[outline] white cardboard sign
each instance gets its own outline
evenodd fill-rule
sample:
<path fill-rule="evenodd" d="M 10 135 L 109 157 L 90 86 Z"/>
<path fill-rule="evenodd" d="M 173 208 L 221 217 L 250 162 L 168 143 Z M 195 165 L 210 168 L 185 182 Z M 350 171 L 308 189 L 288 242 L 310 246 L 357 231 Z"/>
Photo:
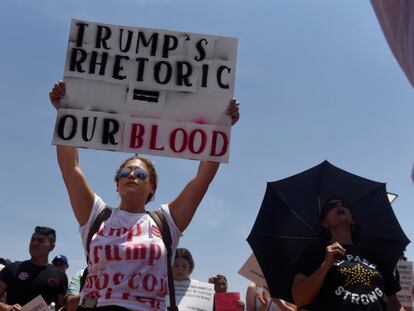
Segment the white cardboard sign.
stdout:
<path fill-rule="evenodd" d="M 233 38 L 146 28 L 114 25 L 77 20 L 72 20 L 65 66 L 64 78 L 66 85 L 66 95 L 61 104 L 64 109 L 60 109 L 57 117 L 53 143 L 63 145 L 99 149 L 151 154 L 164 156 L 228 162 L 230 137 L 230 119 L 225 113 L 234 92 L 237 46 L 237 39 Z"/>
<path fill-rule="evenodd" d="M 264 276 L 257 260 L 254 254 L 251 254 L 247 260 L 240 269 L 238 273 L 249 280 L 255 283 L 258 287 L 262 287 L 268 289 L 268 287 Z"/>
<path fill-rule="evenodd" d="M 396 294 L 400 302 L 403 307 L 412 307 L 413 305 L 413 262 L 409 261 L 402 261 L 402 260 L 398 262 L 397 267 L 400 277 L 400 281 L 401 291 Z"/>
<path fill-rule="evenodd" d="M 179 311 L 212 311 L 214 303 L 214 284 L 207 283 L 194 280 L 190 280 L 188 281 L 174 281 L 176 296 L 176 301 Z"/>
<path fill-rule="evenodd" d="M 49 307 L 41 295 L 38 295 L 33 299 L 23 306 L 22 307 L 22 311 L 50 311 L 50 309 Z"/>

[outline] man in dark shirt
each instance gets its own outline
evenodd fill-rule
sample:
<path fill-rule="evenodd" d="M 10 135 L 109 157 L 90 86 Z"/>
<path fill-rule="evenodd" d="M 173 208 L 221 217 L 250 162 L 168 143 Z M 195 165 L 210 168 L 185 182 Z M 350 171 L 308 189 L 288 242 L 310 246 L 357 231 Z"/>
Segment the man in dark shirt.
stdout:
<path fill-rule="evenodd" d="M 55 248 L 56 235 L 53 229 L 46 227 L 36 227 L 30 241 L 29 248 L 31 259 L 21 262 L 15 262 L 9 265 L 0 272 L 0 296 L 7 292 L 6 303 L 0 303 L 0 311 L 7 310 L 20 310 L 20 307 L 27 303 L 39 295 L 41 295 L 47 304 L 55 302 L 57 309 L 63 305 L 63 300 L 66 290 L 68 282 L 66 274 L 52 265 L 48 263 L 48 255 Z"/>

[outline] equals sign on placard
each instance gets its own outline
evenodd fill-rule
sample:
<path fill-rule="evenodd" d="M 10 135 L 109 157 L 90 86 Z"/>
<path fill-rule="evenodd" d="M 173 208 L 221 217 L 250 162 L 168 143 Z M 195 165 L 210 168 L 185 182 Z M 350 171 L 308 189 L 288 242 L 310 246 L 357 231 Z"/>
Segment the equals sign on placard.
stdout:
<path fill-rule="evenodd" d="M 159 95 L 159 91 L 151 91 L 135 89 L 133 91 L 133 100 L 145 101 L 157 103 L 158 101 Z"/>

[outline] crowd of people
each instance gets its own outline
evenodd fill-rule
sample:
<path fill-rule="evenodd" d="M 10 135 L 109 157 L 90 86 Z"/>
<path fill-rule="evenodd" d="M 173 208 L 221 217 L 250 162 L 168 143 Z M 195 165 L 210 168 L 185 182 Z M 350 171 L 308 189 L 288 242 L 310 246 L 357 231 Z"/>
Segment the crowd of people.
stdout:
<path fill-rule="evenodd" d="M 31 256 L 29 260 L 12 262 L 7 259 L 0 258 L 0 310 L 22 310 L 22 306 L 40 294 L 49 306 L 53 306 L 53 310 L 62 310 L 71 311 L 89 309 L 95 309 L 102 310 L 102 307 L 94 308 L 81 307 L 81 293 L 88 275 L 88 266 L 80 270 L 68 281 L 66 274 L 69 264 L 67 257 L 61 254 L 54 257 L 51 263 L 49 263 L 49 254 L 53 251 L 56 241 L 55 229 L 39 226 L 35 228 L 29 243 L 29 252 Z M 258 288 L 253 282 L 246 291 L 246 304 L 241 300 L 237 302 L 237 308 L 241 311 L 248 311 L 297 310 L 294 305 L 279 299 L 271 298 L 269 292 L 264 288 Z M 191 252 L 185 248 L 177 248 L 172 266 L 172 273 L 174 282 L 191 281 L 190 277 L 195 265 Z M 208 278 L 208 283 L 214 284 L 214 293 L 226 293 L 228 289 L 227 278 L 223 275 L 217 274 Z M 115 305 L 104 309 L 118 310 Z"/>
<path fill-rule="evenodd" d="M 392 271 L 383 270 L 368 250 L 358 246 L 358 231 L 353 224 L 351 208 L 341 198 L 331 198 L 325 204 L 320 216 L 321 232 L 321 247 L 310 249 L 304 253 L 298 263 L 297 272 L 292 288 L 293 300 L 296 304 L 271 296 L 267 288 L 260 287 L 253 283 L 247 288 L 245 302 L 240 299 L 235 306 L 239 311 L 343 310 L 364 310 L 364 306 L 370 306 L 372 310 L 403 310 L 395 294 L 401 287 Z M 39 295 L 56 310 L 163 310 L 162 304 L 157 304 L 147 295 L 145 300 L 137 302 L 136 298 L 128 302 L 128 307 L 118 306 L 111 298 L 112 291 L 107 290 L 104 298 L 110 300 L 110 305 L 96 306 L 102 297 L 96 290 L 92 296 L 86 296 L 92 289 L 105 288 L 107 266 L 99 268 L 100 276 L 91 281 L 91 262 L 98 261 L 95 255 L 88 258 L 88 266 L 76 273 L 69 282 L 66 273 L 69 263 L 66 255 L 56 255 L 49 264 L 49 254 L 55 248 L 56 232 L 51 228 L 39 226 L 35 228 L 29 243 L 30 260 L 13 262 L 1 258 L 0 275 L 0 310 L 21 310 L 22 306 Z M 171 265 L 172 277 L 175 282 L 191 281 L 191 275 L 196 265 L 190 250 L 184 248 L 176 248 L 174 258 Z M 214 284 L 215 293 L 226 293 L 228 289 L 227 278 L 219 273 L 209 277 L 208 282 Z M 344 281 L 353 283 L 347 278 L 341 278 L 341 275 L 356 268 L 352 279 L 366 278 L 366 282 L 355 282 L 355 292 L 346 294 Z M 130 290 L 124 292 L 124 297 L 128 298 L 134 292 L 131 283 L 139 284 L 138 275 L 152 269 L 155 263 L 146 265 L 132 273 L 138 277 L 128 279 Z M 122 267 L 118 267 L 118 272 L 114 274 L 111 286 L 122 285 L 121 279 L 129 272 L 123 272 Z M 140 244 L 142 248 L 135 248 L 140 257 L 133 262 L 145 258 L 144 244 Z M 156 292 L 148 288 L 149 284 L 144 277 L 140 284 L 148 292 Z M 164 279 L 164 283 L 159 284 L 164 297 L 168 291 L 166 287 L 168 282 Z M 153 227 L 149 231 L 153 234 L 152 238 L 159 238 L 160 232 Z M 155 276 L 151 276 L 151 286 L 154 290 L 157 285 Z M 105 222 L 94 236 L 103 235 Z M 85 297 L 93 297 L 92 306 L 90 300 L 85 300 Z M 143 304 L 146 309 L 133 306 Z M 346 295 L 352 295 L 352 300 L 346 299 Z M 152 259 L 161 257 L 161 252 Z M 126 231 L 127 237 L 132 235 Z"/>
<path fill-rule="evenodd" d="M 189 225 L 219 167 L 217 162 L 201 161 L 195 175 L 175 198 L 151 214 L 146 211 L 145 205 L 153 199 L 158 186 L 157 172 L 152 162 L 148 158 L 132 157 L 121 163 L 114 177 L 115 188 L 120 198 L 119 207 L 109 208 L 103 199 L 92 190 L 81 169 L 77 148 L 57 145 L 57 158 L 70 200 L 74 215 L 79 224 L 83 246 L 87 255 L 87 265 L 68 281 L 66 274 L 69 264 L 66 255 L 57 255 L 49 264 L 49 255 L 56 245 L 56 232 L 52 228 L 37 226 L 34 230 L 29 243 L 30 260 L 11 262 L 2 258 L 0 262 L 0 311 L 21 310 L 24 305 L 39 295 L 53 308 L 71 311 L 76 310 L 163 310 L 167 308 L 166 298 L 171 287 L 171 277 L 175 281 L 189 281 L 195 265 L 191 251 L 178 247 L 180 236 Z M 256 311 L 295 310 L 404 310 L 395 295 L 401 288 L 391 268 L 381 265 L 381 260 L 368 249 L 358 244 L 358 231 L 354 224 L 351 206 L 342 197 L 333 197 L 324 202 L 320 215 L 321 243 L 303 253 L 298 263 L 291 289 L 293 301 L 289 302 L 270 295 L 268 289 L 252 283 L 247 289 L 245 301 L 237 301 L 238 310 Z M 413 6 L 407 1 L 372 0 L 375 9 L 387 39 L 397 59 L 411 81 L 413 82 L 411 53 L 402 53 L 408 48 L 409 41 L 404 34 L 412 33 L 412 28 L 403 29 Z M 48 94 L 55 109 L 60 109 L 60 101 L 65 95 L 65 83 L 59 80 Z M 227 293 L 228 285 L 225 275 L 215 274 L 208 279 L 214 286 L 215 293 Z M 227 112 L 233 126 L 239 119 L 239 103 L 234 98 L 229 104 Z M 168 310 L 179 310 L 172 303 Z"/>

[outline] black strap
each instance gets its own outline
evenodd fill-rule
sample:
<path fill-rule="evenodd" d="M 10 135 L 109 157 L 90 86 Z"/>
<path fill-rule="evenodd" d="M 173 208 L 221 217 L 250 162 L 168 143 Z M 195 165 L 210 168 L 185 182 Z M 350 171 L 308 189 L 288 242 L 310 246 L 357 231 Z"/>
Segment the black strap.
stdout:
<path fill-rule="evenodd" d="M 87 265 L 89 261 L 90 245 L 91 241 L 94 234 L 97 233 L 102 223 L 109 218 L 112 212 L 112 208 L 105 207 L 98 215 L 91 226 L 89 230 L 87 239 L 86 243 L 87 263 Z"/>
<path fill-rule="evenodd" d="M 170 306 L 166 309 L 169 311 L 179 311 L 176 302 L 175 289 L 172 271 L 171 259 L 172 253 L 172 240 L 169 226 L 161 210 L 157 210 L 149 213 L 149 214 L 157 225 L 161 233 L 163 241 L 167 250 L 167 261 L 168 283 L 169 290 Z"/>

